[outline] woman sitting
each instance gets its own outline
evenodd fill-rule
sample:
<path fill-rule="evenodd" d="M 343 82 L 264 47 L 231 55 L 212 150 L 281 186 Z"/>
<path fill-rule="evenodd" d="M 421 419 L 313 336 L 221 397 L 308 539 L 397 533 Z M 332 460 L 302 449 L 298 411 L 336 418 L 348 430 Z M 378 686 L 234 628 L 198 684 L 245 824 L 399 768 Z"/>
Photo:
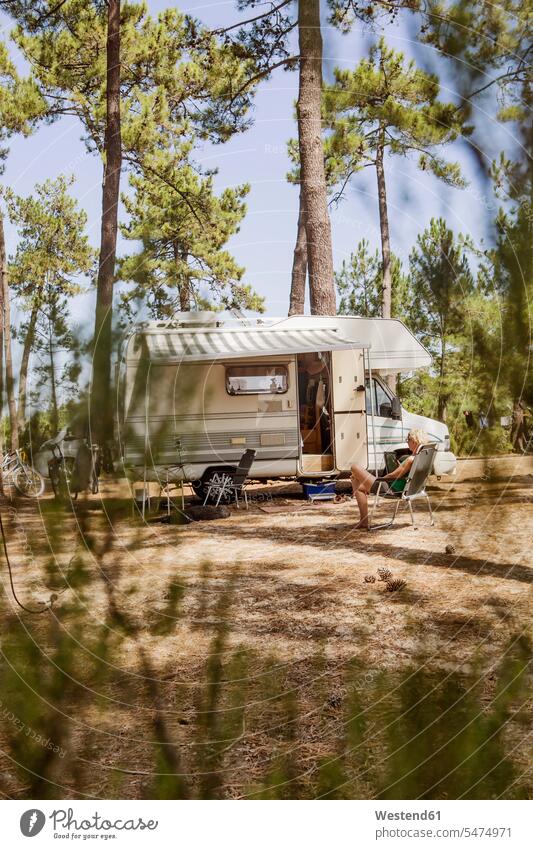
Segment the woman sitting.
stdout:
<path fill-rule="evenodd" d="M 380 495 L 389 492 L 402 492 L 405 487 L 408 475 L 417 452 L 421 446 L 429 442 L 429 436 L 421 429 L 414 429 L 409 432 L 407 440 L 410 453 L 395 470 L 377 478 L 365 469 L 355 464 L 351 466 L 352 476 L 352 484 L 353 494 L 357 501 L 360 514 L 360 520 L 356 527 L 368 529 L 368 494 L 376 493 L 379 485 L 381 483 Z M 381 482 L 386 481 L 386 486 Z"/>

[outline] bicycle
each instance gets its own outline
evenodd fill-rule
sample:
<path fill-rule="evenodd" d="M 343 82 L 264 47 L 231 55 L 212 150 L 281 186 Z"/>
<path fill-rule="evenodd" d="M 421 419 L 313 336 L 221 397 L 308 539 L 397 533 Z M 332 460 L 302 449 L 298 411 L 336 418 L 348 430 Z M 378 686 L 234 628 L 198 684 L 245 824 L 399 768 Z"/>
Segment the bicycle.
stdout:
<path fill-rule="evenodd" d="M 19 450 L 5 452 L 3 456 L 1 468 L 3 480 L 13 485 L 14 487 L 22 496 L 32 498 L 39 498 L 45 492 L 45 481 L 41 474 L 26 462 L 26 457 L 23 451 Z"/>
<path fill-rule="evenodd" d="M 53 455 L 48 464 L 50 478 L 54 494 L 59 501 L 68 501 L 71 497 L 75 500 L 79 492 L 88 489 L 95 495 L 99 490 L 99 477 L 101 468 L 100 449 L 95 445 L 89 445 L 86 440 L 75 440 L 80 442 L 77 451 L 76 457 L 65 457 L 61 446 L 63 439 L 50 445 Z M 70 439 L 67 435 L 64 439 Z"/>

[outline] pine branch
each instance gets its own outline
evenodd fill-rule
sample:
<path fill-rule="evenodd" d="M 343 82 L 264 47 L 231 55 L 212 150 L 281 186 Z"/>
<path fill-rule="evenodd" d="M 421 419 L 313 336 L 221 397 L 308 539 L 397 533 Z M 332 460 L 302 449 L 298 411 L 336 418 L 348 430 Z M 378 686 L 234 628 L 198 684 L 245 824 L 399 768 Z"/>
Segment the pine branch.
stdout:
<path fill-rule="evenodd" d="M 232 97 L 230 101 L 230 105 L 249 87 L 259 80 L 266 77 L 276 69 L 283 66 L 300 61 L 300 55 L 293 55 L 277 62 L 251 77 Z"/>
<path fill-rule="evenodd" d="M 186 193 L 180 189 L 171 181 L 155 169 L 144 163 L 141 165 L 135 157 L 124 153 L 124 160 L 150 173 L 159 179 L 179 194 L 185 202 L 196 219 L 199 224 L 204 225 L 190 201 Z"/>
<path fill-rule="evenodd" d="M 277 12 L 284 7 L 292 3 L 292 0 L 284 0 L 277 6 L 273 6 L 267 11 L 256 16 L 229 26 L 230 27 L 221 28 L 212 31 L 208 34 L 213 36 L 225 34 L 235 29 L 243 27 L 247 25 L 263 19 Z M 295 21 L 294 28 L 296 25 Z"/>
<path fill-rule="evenodd" d="M 520 73 L 529 72 L 533 66 L 529 65 L 521 67 L 506 71 L 506 72 L 494 78 L 489 82 L 480 88 L 470 93 L 464 97 L 464 100 L 470 100 L 485 91 L 492 86 L 506 79 L 518 81 Z M 525 55 L 526 56 L 528 51 L 533 48 L 528 48 Z M 521 60 L 521 64 L 523 64 L 523 60 Z"/>

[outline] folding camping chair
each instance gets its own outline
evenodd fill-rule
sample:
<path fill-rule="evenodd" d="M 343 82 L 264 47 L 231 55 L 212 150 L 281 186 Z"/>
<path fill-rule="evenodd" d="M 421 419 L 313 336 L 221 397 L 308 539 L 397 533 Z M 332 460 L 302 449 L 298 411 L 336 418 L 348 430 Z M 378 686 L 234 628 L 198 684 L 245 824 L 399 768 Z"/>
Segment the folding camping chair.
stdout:
<path fill-rule="evenodd" d="M 435 526 L 429 497 L 426 492 L 425 488 L 429 477 L 432 472 L 434 457 L 437 447 L 435 443 L 421 446 L 416 455 L 409 473 L 404 490 L 400 492 L 381 492 L 382 486 L 388 482 L 384 481 L 379 483 L 370 514 L 368 531 L 392 527 L 401 504 L 406 504 L 410 512 L 413 528 L 415 524 L 414 520 L 413 501 L 423 498 L 427 501 L 430 519 L 430 525 Z M 391 520 L 381 524 L 373 525 L 374 513 L 381 498 L 395 500 L 395 508 Z"/>
<path fill-rule="evenodd" d="M 256 451 L 253 449 L 247 449 L 242 456 L 235 471 L 222 473 L 217 479 L 213 478 L 211 483 L 207 491 L 204 506 L 211 497 L 216 499 L 216 505 L 218 506 L 222 498 L 229 500 L 234 497 L 237 506 L 239 509 L 239 494 L 243 496 L 245 501 L 246 509 L 248 509 L 248 501 L 245 487 L 248 476 L 255 457 Z"/>

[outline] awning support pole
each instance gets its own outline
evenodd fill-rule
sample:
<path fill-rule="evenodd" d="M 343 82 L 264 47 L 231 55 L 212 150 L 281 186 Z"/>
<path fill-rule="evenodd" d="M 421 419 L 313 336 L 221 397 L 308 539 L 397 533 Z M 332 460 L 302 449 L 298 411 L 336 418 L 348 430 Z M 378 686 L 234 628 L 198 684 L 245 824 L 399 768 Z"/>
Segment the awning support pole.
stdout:
<path fill-rule="evenodd" d="M 150 502 L 149 495 L 147 498 L 147 460 L 149 448 L 149 380 L 150 366 L 147 375 L 147 379 L 145 393 L 145 430 L 144 453 L 143 484 L 142 507 L 142 515 L 143 521 L 145 520 L 146 506 L 146 501 L 148 498 L 148 505 L 150 510 Z"/>
<path fill-rule="evenodd" d="M 370 395 L 371 417 L 372 443 L 373 445 L 374 467 L 373 471 L 377 474 L 377 448 L 375 435 L 374 402 L 374 394 L 372 380 L 372 371 L 371 364 L 370 349 L 366 348 L 368 364 L 369 385 Z"/>

